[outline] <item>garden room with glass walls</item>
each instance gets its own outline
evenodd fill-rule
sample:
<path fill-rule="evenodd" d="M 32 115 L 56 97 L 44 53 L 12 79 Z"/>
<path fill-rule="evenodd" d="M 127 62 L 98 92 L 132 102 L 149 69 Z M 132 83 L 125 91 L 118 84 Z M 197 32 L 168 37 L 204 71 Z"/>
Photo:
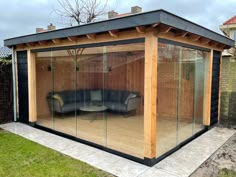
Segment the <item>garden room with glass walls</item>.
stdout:
<path fill-rule="evenodd" d="M 62 48 L 35 52 L 36 59 L 37 113 L 37 125 L 51 129 L 110 149 L 142 159 L 145 157 L 144 150 L 145 143 L 144 140 L 144 104 L 145 98 L 144 94 L 145 70 L 145 51 L 144 40 L 139 39 L 109 44 L 104 44 L 80 46 L 66 49 Z M 206 102 L 205 100 L 207 88 L 207 71 L 208 67 L 207 62 L 209 58 L 209 50 L 204 48 L 197 47 L 162 39 L 155 44 L 158 55 L 156 59 L 157 76 L 156 99 L 156 157 L 158 158 L 205 128 L 204 123 L 204 109 Z"/>
<path fill-rule="evenodd" d="M 144 158 L 144 39 L 125 42 L 109 44 L 89 45 L 63 49 L 55 49 L 35 52 L 36 65 L 37 125 L 51 129 L 95 144 L 110 149 L 142 159 Z"/>

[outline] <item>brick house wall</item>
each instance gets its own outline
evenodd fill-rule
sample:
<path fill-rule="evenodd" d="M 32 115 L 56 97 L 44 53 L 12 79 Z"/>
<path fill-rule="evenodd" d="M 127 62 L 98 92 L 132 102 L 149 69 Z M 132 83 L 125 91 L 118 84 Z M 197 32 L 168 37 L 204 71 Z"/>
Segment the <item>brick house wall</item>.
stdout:
<path fill-rule="evenodd" d="M 230 126 L 235 126 L 236 124 L 236 58 L 228 57 L 223 57 L 222 64 L 221 92 L 221 98 L 220 117 L 220 122 L 223 124 Z"/>

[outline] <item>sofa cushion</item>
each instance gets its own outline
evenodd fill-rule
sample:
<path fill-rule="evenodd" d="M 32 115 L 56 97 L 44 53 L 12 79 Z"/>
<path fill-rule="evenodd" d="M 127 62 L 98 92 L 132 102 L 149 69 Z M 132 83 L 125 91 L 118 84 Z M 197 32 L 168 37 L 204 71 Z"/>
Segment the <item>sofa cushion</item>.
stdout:
<path fill-rule="evenodd" d="M 93 101 L 102 101 L 102 95 L 101 90 L 91 90 L 90 93 L 90 100 Z"/>
<path fill-rule="evenodd" d="M 76 92 L 76 102 L 79 102 L 83 100 L 83 95 L 82 91 L 78 90 Z"/>
<path fill-rule="evenodd" d="M 122 98 L 122 92 L 120 91 L 110 90 L 109 99 L 106 101 L 117 102 L 121 102 Z"/>
<path fill-rule="evenodd" d="M 79 107 L 77 105 L 77 108 L 75 103 L 67 103 L 69 104 L 65 104 L 62 108 L 62 113 L 72 112 L 76 110 L 76 107 L 78 111 Z"/>
<path fill-rule="evenodd" d="M 109 101 L 110 91 L 111 90 L 104 89 L 102 91 L 101 89 L 103 100 L 105 101 Z"/>
<path fill-rule="evenodd" d="M 125 112 L 126 110 L 126 105 L 122 103 L 116 102 L 104 102 L 104 104 L 109 110 L 118 111 Z"/>
<path fill-rule="evenodd" d="M 76 99 L 75 94 L 76 96 L 75 91 L 66 90 L 68 91 L 57 92 L 58 95 L 60 95 L 64 102 L 64 104 L 67 104 L 75 102 Z"/>
<path fill-rule="evenodd" d="M 82 101 L 86 101 L 84 102 L 89 101 L 90 101 L 90 90 L 80 90 L 82 97 Z"/>

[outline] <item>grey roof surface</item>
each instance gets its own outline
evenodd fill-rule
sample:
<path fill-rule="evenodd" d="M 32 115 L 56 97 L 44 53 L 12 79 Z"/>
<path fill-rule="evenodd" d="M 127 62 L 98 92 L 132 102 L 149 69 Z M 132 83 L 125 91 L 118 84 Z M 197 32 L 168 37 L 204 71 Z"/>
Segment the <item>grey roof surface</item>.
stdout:
<path fill-rule="evenodd" d="M 218 42 L 226 45 L 229 47 L 234 46 L 234 41 L 222 35 L 208 29 L 192 22 L 161 9 L 162 10 L 157 10 L 153 11 L 145 12 L 123 17 L 110 19 L 108 20 L 91 23 L 86 24 L 73 27 L 60 29 L 47 32 L 39 33 L 23 36 L 12 38 L 4 40 L 4 46 L 13 46 L 19 44 L 33 42 L 48 40 L 68 37 L 73 36 L 77 36 L 95 33 L 100 33 L 112 30 L 132 28 L 138 26 L 149 25 L 157 23 L 165 24 L 178 29 L 190 32 L 194 34 L 202 36 Z"/>

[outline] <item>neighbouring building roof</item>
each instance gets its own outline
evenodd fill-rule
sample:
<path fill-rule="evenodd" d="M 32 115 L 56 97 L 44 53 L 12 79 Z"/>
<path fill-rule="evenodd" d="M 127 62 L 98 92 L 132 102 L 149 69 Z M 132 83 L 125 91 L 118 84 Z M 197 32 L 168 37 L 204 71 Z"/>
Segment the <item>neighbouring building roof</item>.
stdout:
<path fill-rule="evenodd" d="M 0 58 L 8 57 L 10 54 L 11 56 L 12 50 L 7 47 L 0 47 Z"/>
<path fill-rule="evenodd" d="M 223 25 L 236 24 L 236 15 L 234 16 L 223 23 Z"/>
<path fill-rule="evenodd" d="M 96 22 L 86 24 L 68 28 L 61 29 L 39 33 L 23 36 L 18 37 L 4 40 L 4 45 L 10 47 L 14 46 L 18 44 L 24 44 L 55 39 L 60 39 L 69 37 L 74 36 L 81 36 L 89 34 L 96 34 L 116 30 L 124 30 L 134 28 L 140 26 L 145 26 L 157 24 L 161 24 L 169 26 L 175 29 L 185 31 L 211 40 L 216 41 L 227 46 L 225 47 L 228 48 L 234 45 L 234 41 L 224 36 L 197 24 L 189 21 L 183 18 L 161 9 L 161 10 L 150 11 L 117 18 L 114 18 L 107 20 Z"/>

